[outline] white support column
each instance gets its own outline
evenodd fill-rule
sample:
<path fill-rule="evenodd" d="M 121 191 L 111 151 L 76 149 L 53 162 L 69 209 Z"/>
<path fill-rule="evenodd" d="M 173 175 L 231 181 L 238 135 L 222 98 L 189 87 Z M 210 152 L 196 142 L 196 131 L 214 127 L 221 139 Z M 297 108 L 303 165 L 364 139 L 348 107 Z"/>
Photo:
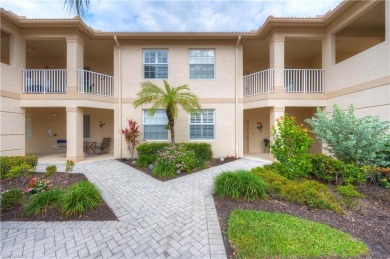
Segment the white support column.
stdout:
<path fill-rule="evenodd" d="M 281 116 L 284 116 L 285 112 L 285 107 L 283 106 L 276 106 L 270 108 L 270 133 L 273 126 L 276 127 L 277 121 Z M 273 160 L 274 160 L 274 158 L 270 151 L 270 159 Z M 271 143 L 273 143 L 274 139 L 273 141 L 272 133 L 270 139 Z"/>
<path fill-rule="evenodd" d="M 275 93 L 280 93 L 284 92 L 284 71 L 285 65 L 284 58 L 285 60 L 284 50 L 285 38 L 281 35 L 275 34 L 271 37 L 270 42 L 270 68 L 275 70 L 274 75 L 275 81 L 274 79 Z"/>
<path fill-rule="evenodd" d="M 78 107 L 66 107 L 67 117 L 66 115 L 67 131 L 67 155 L 66 160 L 72 160 L 76 162 L 84 160 L 83 145 L 83 109 Z"/>
<path fill-rule="evenodd" d="M 83 51 L 84 45 L 83 39 L 77 35 L 72 35 L 67 37 L 66 42 L 67 40 L 67 86 L 66 93 L 69 94 L 69 93 L 73 94 L 77 93 L 77 70 L 84 68 L 83 67 L 83 61 L 84 55 Z"/>

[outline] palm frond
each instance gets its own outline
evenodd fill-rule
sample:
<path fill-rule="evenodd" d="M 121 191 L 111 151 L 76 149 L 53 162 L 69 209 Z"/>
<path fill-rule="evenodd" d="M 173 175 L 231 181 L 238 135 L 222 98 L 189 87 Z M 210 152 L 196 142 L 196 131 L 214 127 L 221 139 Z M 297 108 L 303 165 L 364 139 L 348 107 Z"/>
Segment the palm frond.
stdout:
<path fill-rule="evenodd" d="M 66 7 L 68 12 L 70 13 L 74 13 L 81 17 L 84 17 L 89 8 L 90 2 L 90 0 L 65 0 L 64 3 L 64 7 Z"/>

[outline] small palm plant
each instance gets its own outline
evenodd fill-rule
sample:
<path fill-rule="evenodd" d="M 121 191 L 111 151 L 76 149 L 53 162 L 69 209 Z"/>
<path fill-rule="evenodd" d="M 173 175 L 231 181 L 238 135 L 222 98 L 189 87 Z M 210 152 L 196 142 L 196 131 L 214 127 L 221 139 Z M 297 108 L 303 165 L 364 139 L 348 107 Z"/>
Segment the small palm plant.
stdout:
<path fill-rule="evenodd" d="M 139 142 L 139 137 L 141 134 L 139 127 L 140 127 L 136 121 L 132 119 L 129 119 L 128 122 L 128 128 L 121 129 L 121 134 L 124 135 L 125 139 L 126 142 L 128 146 L 128 150 L 129 150 L 131 155 L 131 159 L 135 158 L 134 157 L 134 150 L 136 146 Z"/>
<path fill-rule="evenodd" d="M 178 114 L 178 108 L 180 107 L 189 113 L 201 109 L 199 102 L 198 97 L 190 91 L 189 85 L 184 85 L 176 87 L 171 87 L 167 81 L 163 80 L 164 86 L 163 88 L 156 85 L 148 81 L 141 83 L 141 90 L 137 93 L 138 99 L 134 101 L 133 105 L 137 108 L 141 105 L 146 104 L 152 104 L 152 106 L 149 110 L 149 114 L 152 115 L 156 112 L 157 109 L 165 109 L 168 120 L 168 129 L 170 130 L 171 138 L 171 142 L 175 144 L 175 140 L 174 121 Z"/>

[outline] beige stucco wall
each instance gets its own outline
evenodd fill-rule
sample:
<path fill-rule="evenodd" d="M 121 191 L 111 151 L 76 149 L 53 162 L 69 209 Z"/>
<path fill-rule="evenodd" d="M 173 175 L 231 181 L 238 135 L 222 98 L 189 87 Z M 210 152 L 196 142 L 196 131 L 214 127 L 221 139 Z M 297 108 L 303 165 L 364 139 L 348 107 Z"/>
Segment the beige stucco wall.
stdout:
<path fill-rule="evenodd" d="M 25 120 L 24 109 L 20 108 L 19 103 L 19 95 L 22 89 L 21 85 L 22 81 L 21 70 L 25 65 L 25 41 L 21 38 L 19 29 L 3 19 L 1 24 L 2 30 L 10 34 L 10 57 L 9 64 L 0 63 L 1 78 L 0 85 L 0 100 L 1 104 L 0 109 L 0 118 L 1 122 L 0 133 L 0 155 L 25 155 Z"/>

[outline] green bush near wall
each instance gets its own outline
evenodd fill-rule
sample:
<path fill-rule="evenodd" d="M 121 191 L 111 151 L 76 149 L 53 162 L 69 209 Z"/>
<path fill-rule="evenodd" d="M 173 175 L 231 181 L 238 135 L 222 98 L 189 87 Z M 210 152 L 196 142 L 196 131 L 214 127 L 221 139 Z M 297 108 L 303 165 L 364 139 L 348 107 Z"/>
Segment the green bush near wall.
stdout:
<path fill-rule="evenodd" d="M 158 152 L 166 147 L 171 143 L 163 142 L 158 142 L 156 143 L 143 143 L 137 147 L 138 157 L 135 164 L 139 167 L 146 167 L 156 162 Z M 196 163 L 196 168 L 201 168 L 206 166 L 208 162 L 212 161 L 213 155 L 211 145 L 207 143 L 182 143 L 185 148 L 195 153 Z"/>
<path fill-rule="evenodd" d="M 26 164 L 30 166 L 35 170 L 35 168 L 38 162 L 38 160 L 36 156 L 3 156 L 1 157 L 0 158 L 0 178 L 3 179 L 7 178 L 7 176 L 12 167 L 17 166 L 21 166 L 22 164 Z"/>

